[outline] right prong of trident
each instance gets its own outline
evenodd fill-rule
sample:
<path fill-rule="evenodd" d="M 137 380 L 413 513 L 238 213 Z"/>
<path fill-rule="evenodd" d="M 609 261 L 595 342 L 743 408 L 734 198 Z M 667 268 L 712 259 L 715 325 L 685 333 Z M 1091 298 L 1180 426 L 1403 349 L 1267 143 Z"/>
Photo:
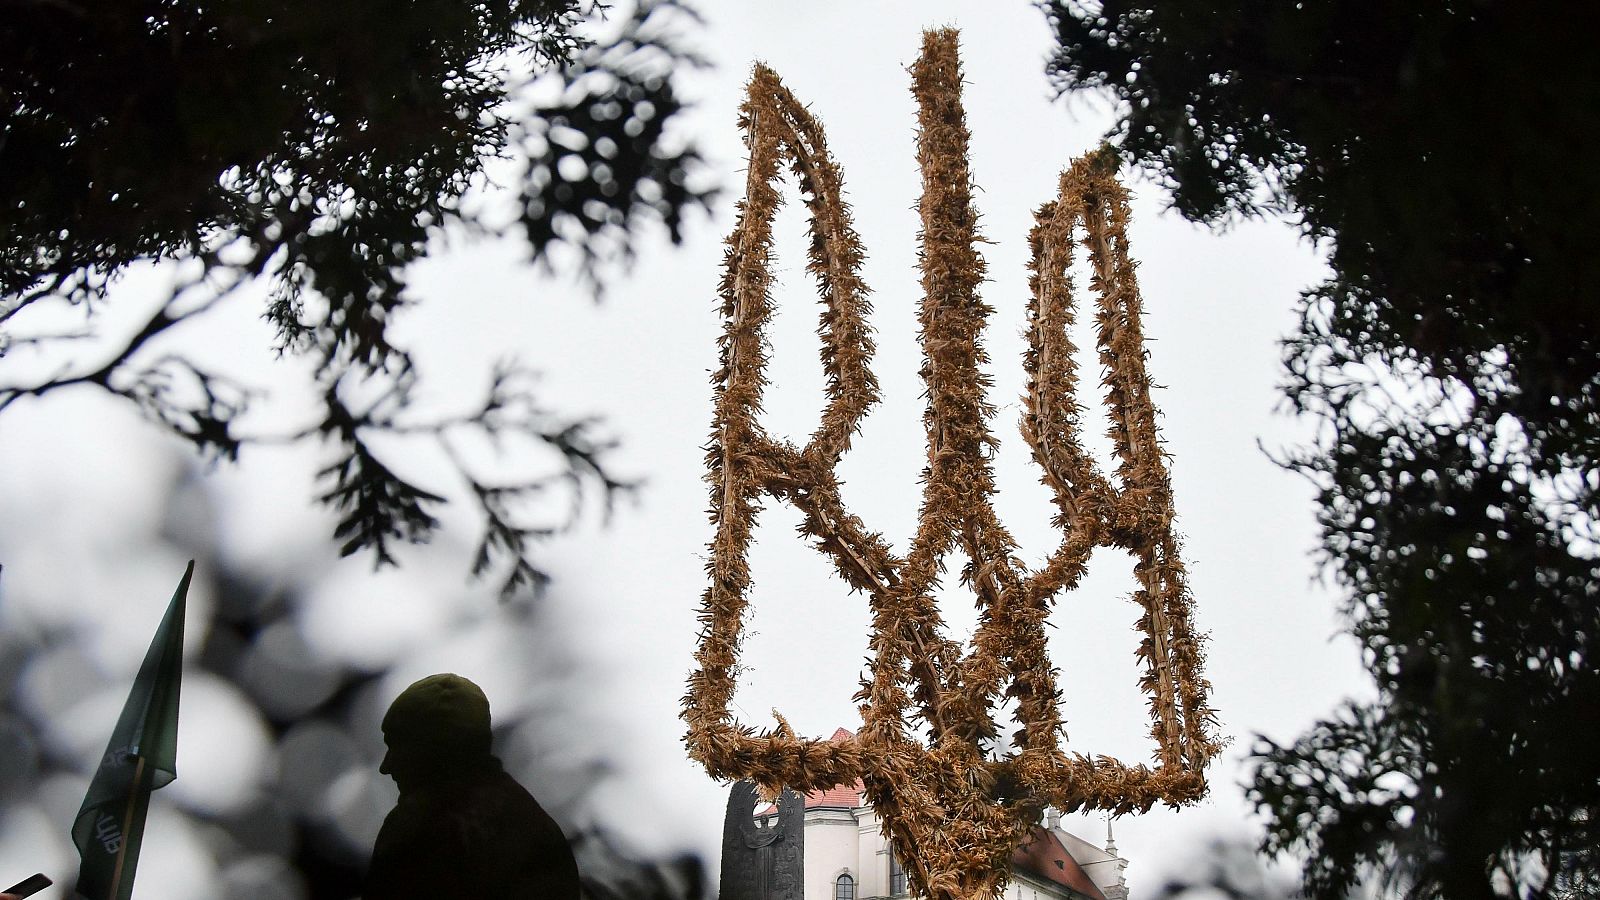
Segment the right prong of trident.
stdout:
<path fill-rule="evenodd" d="M 806 793 L 860 780 L 919 893 L 931 897 L 991 897 L 1004 887 L 1011 851 L 1029 836 L 1044 807 L 1126 813 L 1193 803 L 1206 793 L 1205 764 L 1220 749 L 1177 536 L 1169 475 L 1155 422 L 1141 323 L 1142 306 L 1127 246 L 1128 200 L 1109 148 L 1076 160 L 1060 177 L 1058 198 L 1040 207 L 1032 230 L 1022 434 L 1053 498 L 1062 544 L 1032 572 L 1015 555 L 1017 544 L 993 511 L 993 448 L 981 334 L 991 309 L 978 294 L 986 269 L 979 253 L 956 31 L 928 31 L 911 76 L 918 106 L 917 157 L 922 174 L 920 331 L 927 453 L 918 526 L 904 558 L 844 506 L 835 470 L 868 409 L 878 401 L 866 286 L 858 276 L 864 253 L 820 124 L 765 65 L 755 65 L 740 121 L 750 153 L 744 198 L 727 244 L 720 298 L 725 321 L 707 461 L 713 537 L 696 663 L 684 701 L 688 753 L 718 779 L 752 778 L 769 797 L 786 787 Z M 746 556 L 761 501 L 770 495 L 803 513 L 802 531 L 833 563 L 846 583 L 870 597 L 870 672 L 856 696 L 864 726 L 852 740 L 801 739 L 775 709 L 778 728 L 758 733 L 730 713 L 751 579 Z M 1155 766 L 1063 752 L 1057 674 L 1046 652 L 1045 622 L 1057 596 L 1076 587 L 1097 547 L 1119 547 L 1134 554 L 1142 689 L 1149 699 Z M 768 434 L 758 421 L 765 378 L 764 328 L 772 312 L 770 267 L 780 161 L 789 163 L 809 215 L 808 270 L 818 283 L 822 307 L 818 330 L 828 398 L 817 428 L 802 449 Z M 1116 466 L 1114 485 L 1080 443 L 1072 326 L 1076 312 L 1070 268 L 1078 245 L 1088 252 L 1103 387 Z M 948 638 L 934 595 L 948 555 L 959 549 L 968 558 L 960 579 L 978 598 L 981 619 L 966 651 Z M 991 760 L 984 748 L 1000 743 L 991 709 L 1002 695 L 1016 701 L 1010 754 Z M 911 734 L 915 722 L 926 728 L 926 742 Z"/>

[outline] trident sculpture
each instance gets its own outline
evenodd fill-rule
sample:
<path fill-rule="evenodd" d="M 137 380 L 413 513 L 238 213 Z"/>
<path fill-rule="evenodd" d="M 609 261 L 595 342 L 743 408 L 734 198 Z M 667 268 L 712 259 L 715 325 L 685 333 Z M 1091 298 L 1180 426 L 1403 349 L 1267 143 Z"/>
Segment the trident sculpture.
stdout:
<path fill-rule="evenodd" d="M 752 779 L 771 797 L 786 787 L 804 792 L 861 781 L 918 894 L 939 900 L 993 897 L 1004 888 L 1011 851 L 1027 838 L 1045 806 L 1141 813 L 1159 801 L 1178 807 L 1198 800 L 1206 791 L 1204 767 L 1219 748 L 1173 520 L 1173 504 L 1146 373 L 1140 299 L 1127 246 L 1128 202 L 1109 151 L 1079 159 L 1061 176 L 1059 197 L 1039 208 L 1030 237 L 1032 253 L 1021 432 L 1054 497 L 1062 543 L 1039 569 L 1028 571 L 991 503 L 994 486 L 981 335 L 990 308 L 977 294 L 985 270 L 977 243 L 956 31 L 928 31 L 912 74 L 918 108 L 917 153 L 922 175 L 920 331 L 927 445 L 919 523 L 909 551 L 903 558 L 843 505 L 835 470 L 867 410 L 877 401 L 865 285 L 857 275 L 863 253 L 820 125 L 767 67 L 756 65 L 740 121 L 750 153 L 746 191 L 727 249 L 720 291 L 725 324 L 708 461 L 713 537 L 699 648 L 684 704 L 688 751 L 716 779 Z M 802 529 L 851 587 L 868 595 L 872 617 L 870 672 L 857 696 L 864 725 L 854 738 L 837 742 L 799 738 L 777 711 L 777 728 L 759 733 L 730 714 L 750 578 L 746 556 L 756 513 L 766 495 L 791 504 L 804 515 Z M 1097 547 L 1120 547 L 1136 556 L 1139 649 L 1155 744 L 1154 767 L 1063 751 L 1057 673 L 1046 654 L 1046 621 L 1057 595 L 1076 586 Z M 763 330 L 771 313 L 769 266 L 779 164 L 788 162 L 810 215 L 809 270 L 818 282 L 827 401 L 816 431 L 801 449 L 768 434 L 758 421 L 764 383 Z M 1117 467 L 1114 480 L 1101 471 L 1080 443 L 1076 372 L 1068 330 L 1076 315 L 1069 269 L 1077 246 L 1088 250 L 1103 382 Z M 947 638 L 934 595 L 947 556 L 965 556 L 960 581 L 976 595 L 982 614 L 968 648 Z M 1015 701 L 1015 730 L 1004 753 L 992 708 L 1005 697 Z"/>

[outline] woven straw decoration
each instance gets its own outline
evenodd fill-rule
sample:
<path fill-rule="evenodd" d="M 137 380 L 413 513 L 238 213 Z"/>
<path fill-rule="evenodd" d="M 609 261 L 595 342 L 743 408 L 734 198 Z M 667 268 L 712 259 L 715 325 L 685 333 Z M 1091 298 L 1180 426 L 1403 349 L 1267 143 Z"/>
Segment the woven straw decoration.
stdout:
<path fill-rule="evenodd" d="M 919 523 L 910 551 L 902 558 L 842 505 L 835 469 L 877 394 L 865 286 L 857 275 L 863 254 L 821 126 L 764 65 L 755 66 L 740 121 L 750 153 L 745 197 L 727 247 L 720 292 L 725 323 L 707 462 L 714 536 L 697 661 L 684 701 L 688 751 L 716 779 L 752 778 L 771 796 L 785 786 L 805 793 L 861 780 L 919 895 L 935 898 L 993 898 L 1006 886 L 1011 851 L 1027 838 L 1045 806 L 1125 813 L 1194 802 L 1205 794 L 1204 765 L 1220 749 L 1176 536 L 1170 484 L 1157 432 L 1140 322 L 1142 307 L 1127 246 L 1128 202 L 1109 151 L 1079 159 L 1061 176 L 1059 197 L 1038 210 L 1033 230 L 1025 394 L 1021 429 L 1056 503 L 1062 544 L 1037 571 L 1015 558 L 1015 543 L 993 511 L 992 447 L 980 335 L 990 309 L 977 295 L 985 267 L 978 253 L 956 32 L 928 31 L 912 76 L 919 112 L 923 378 L 926 384 L 928 453 Z M 777 713 L 778 727 L 763 733 L 737 722 L 730 711 L 750 580 L 746 554 L 759 504 L 770 495 L 803 513 L 803 530 L 849 585 L 868 594 L 872 615 L 870 675 L 857 695 L 864 725 L 853 740 L 802 740 Z M 1064 753 L 1056 672 L 1046 653 L 1045 624 L 1056 596 L 1075 587 L 1096 547 L 1120 547 L 1135 555 L 1143 676 L 1156 748 L 1154 767 Z M 828 395 L 818 428 L 802 449 L 770 437 L 757 421 L 764 384 L 763 328 L 771 313 L 769 260 L 780 162 L 788 162 L 810 215 L 809 270 L 820 284 L 822 352 Z M 1075 314 L 1069 268 L 1078 245 L 1090 256 L 1100 361 L 1120 490 L 1098 468 L 1079 442 L 1074 349 L 1066 334 Z M 947 638 L 934 596 L 945 559 L 957 551 L 967 559 L 960 579 L 980 600 L 981 619 L 967 649 Z M 983 751 L 1000 739 L 991 709 L 1004 696 L 1017 703 L 1010 753 L 996 760 Z"/>

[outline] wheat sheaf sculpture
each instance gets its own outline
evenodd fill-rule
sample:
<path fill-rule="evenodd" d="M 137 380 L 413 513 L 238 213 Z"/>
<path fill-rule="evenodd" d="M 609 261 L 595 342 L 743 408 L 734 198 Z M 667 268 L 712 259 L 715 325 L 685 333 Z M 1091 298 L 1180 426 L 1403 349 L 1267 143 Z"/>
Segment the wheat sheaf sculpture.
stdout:
<path fill-rule="evenodd" d="M 752 778 L 770 795 L 785 787 L 805 792 L 861 781 L 919 895 L 941 899 L 993 897 L 1005 887 L 1011 850 L 1027 838 L 1045 806 L 1142 813 L 1155 803 L 1188 804 L 1205 794 L 1204 767 L 1219 747 L 1173 523 L 1173 503 L 1146 372 L 1140 300 L 1127 247 L 1128 202 L 1109 152 L 1078 159 L 1061 177 L 1059 197 L 1039 209 L 1033 230 L 1022 433 L 1054 497 L 1062 543 L 1038 570 L 1028 571 L 991 504 L 994 486 L 981 335 L 990 308 L 978 297 L 985 266 L 978 252 L 956 31 L 928 31 L 912 74 L 918 108 L 917 153 L 922 172 L 920 333 L 926 394 L 927 462 L 918 528 L 903 558 L 843 505 L 835 470 L 866 412 L 878 399 L 865 286 L 857 274 L 864 255 L 821 126 L 765 66 L 756 65 L 740 119 L 750 153 L 746 192 L 727 250 L 720 292 L 725 323 L 708 461 L 713 537 L 697 662 L 684 702 L 688 751 L 714 778 Z M 795 506 L 804 516 L 802 529 L 848 584 L 870 597 L 870 670 L 857 697 L 864 724 L 853 740 L 801 740 L 780 715 L 776 729 L 758 734 L 730 713 L 751 578 L 746 560 L 756 513 L 767 495 Z M 1045 623 L 1057 595 L 1076 586 L 1097 547 L 1121 547 L 1136 556 L 1139 649 L 1156 748 L 1154 767 L 1064 753 L 1056 671 L 1046 653 Z M 773 227 L 780 164 L 788 162 L 810 215 L 809 270 L 819 283 L 827 401 L 818 427 L 803 449 L 774 438 L 760 426 Z M 1080 443 L 1074 350 L 1067 333 L 1075 314 L 1069 268 L 1078 245 L 1090 256 L 1100 359 L 1117 465 L 1115 481 L 1102 473 Z M 947 556 L 966 556 L 960 579 L 977 596 L 981 617 L 968 649 L 947 638 L 934 595 Z M 1017 730 L 1001 758 L 993 709 L 1004 697 L 1014 701 Z"/>

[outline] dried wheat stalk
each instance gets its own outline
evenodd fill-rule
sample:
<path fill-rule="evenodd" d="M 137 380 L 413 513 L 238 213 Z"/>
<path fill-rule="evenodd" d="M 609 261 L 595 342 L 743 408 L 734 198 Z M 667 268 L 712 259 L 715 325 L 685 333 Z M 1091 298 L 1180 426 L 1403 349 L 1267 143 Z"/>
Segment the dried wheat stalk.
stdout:
<path fill-rule="evenodd" d="M 834 471 L 866 411 L 878 400 L 860 246 L 820 125 L 765 66 L 756 65 L 741 119 L 750 153 L 746 192 L 727 250 L 720 292 L 725 323 L 708 464 L 714 536 L 700 646 L 684 703 L 688 751 L 716 778 L 753 778 L 766 790 L 819 790 L 861 779 L 919 894 L 935 898 L 993 898 L 1004 888 L 1011 851 L 1029 834 L 1044 805 L 1125 813 L 1194 802 L 1205 793 L 1204 766 L 1219 748 L 1176 535 L 1170 484 L 1154 420 L 1140 321 L 1142 307 L 1127 246 L 1128 201 L 1109 153 L 1080 158 L 1061 177 L 1059 198 L 1039 209 L 1030 238 L 1033 255 L 1022 433 L 1055 498 L 1063 544 L 1032 573 L 1014 555 L 1016 544 L 993 510 L 992 437 L 981 334 L 990 309 L 977 294 L 985 268 L 979 253 L 955 31 L 928 31 L 912 76 L 918 119 L 923 300 L 920 313 L 928 452 L 918 530 L 904 559 L 844 507 Z M 766 495 L 790 503 L 804 514 L 803 531 L 872 605 L 871 674 L 856 697 L 865 722 L 854 740 L 802 740 L 779 715 L 777 729 L 759 733 L 730 714 L 750 578 L 746 557 L 756 512 Z M 1063 752 L 1057 673 L 1046 654 L 1045 621 L 1057 596 L 1076 587 L 1094 548 L 1121 547 L 1136 555 L 1143 677 L 1157 750 L 1154 768 Z M 809 270 L 820 284 L 822 354 L 829 395 L 818 428 L 802 449 L 770 437 L 758 422 L 764 379 L 763 329 L 771 311 L 769 262 L 779 163 L 788 162 L 810 213 Z M 1075 313 L 1069 267 L 1077 245 L 1088 251 L 1096 304 L 1097 338 L 1120 489 L 1098 469 L 1079 442 L 1074 351 L 1066 333 Z M 967 558 L 961 579 L 975 594 L 983 611 L 969 649 L 948 640 L 934 597 L 945 559 L 956 551 Z M 984 750 L 1000 740 L 991 710 L 1004 695 L 1017 702 L 1010 754 L 991 760 Z M 927 728 L 925 742 L 910 731 L 915 722 Z"/>

